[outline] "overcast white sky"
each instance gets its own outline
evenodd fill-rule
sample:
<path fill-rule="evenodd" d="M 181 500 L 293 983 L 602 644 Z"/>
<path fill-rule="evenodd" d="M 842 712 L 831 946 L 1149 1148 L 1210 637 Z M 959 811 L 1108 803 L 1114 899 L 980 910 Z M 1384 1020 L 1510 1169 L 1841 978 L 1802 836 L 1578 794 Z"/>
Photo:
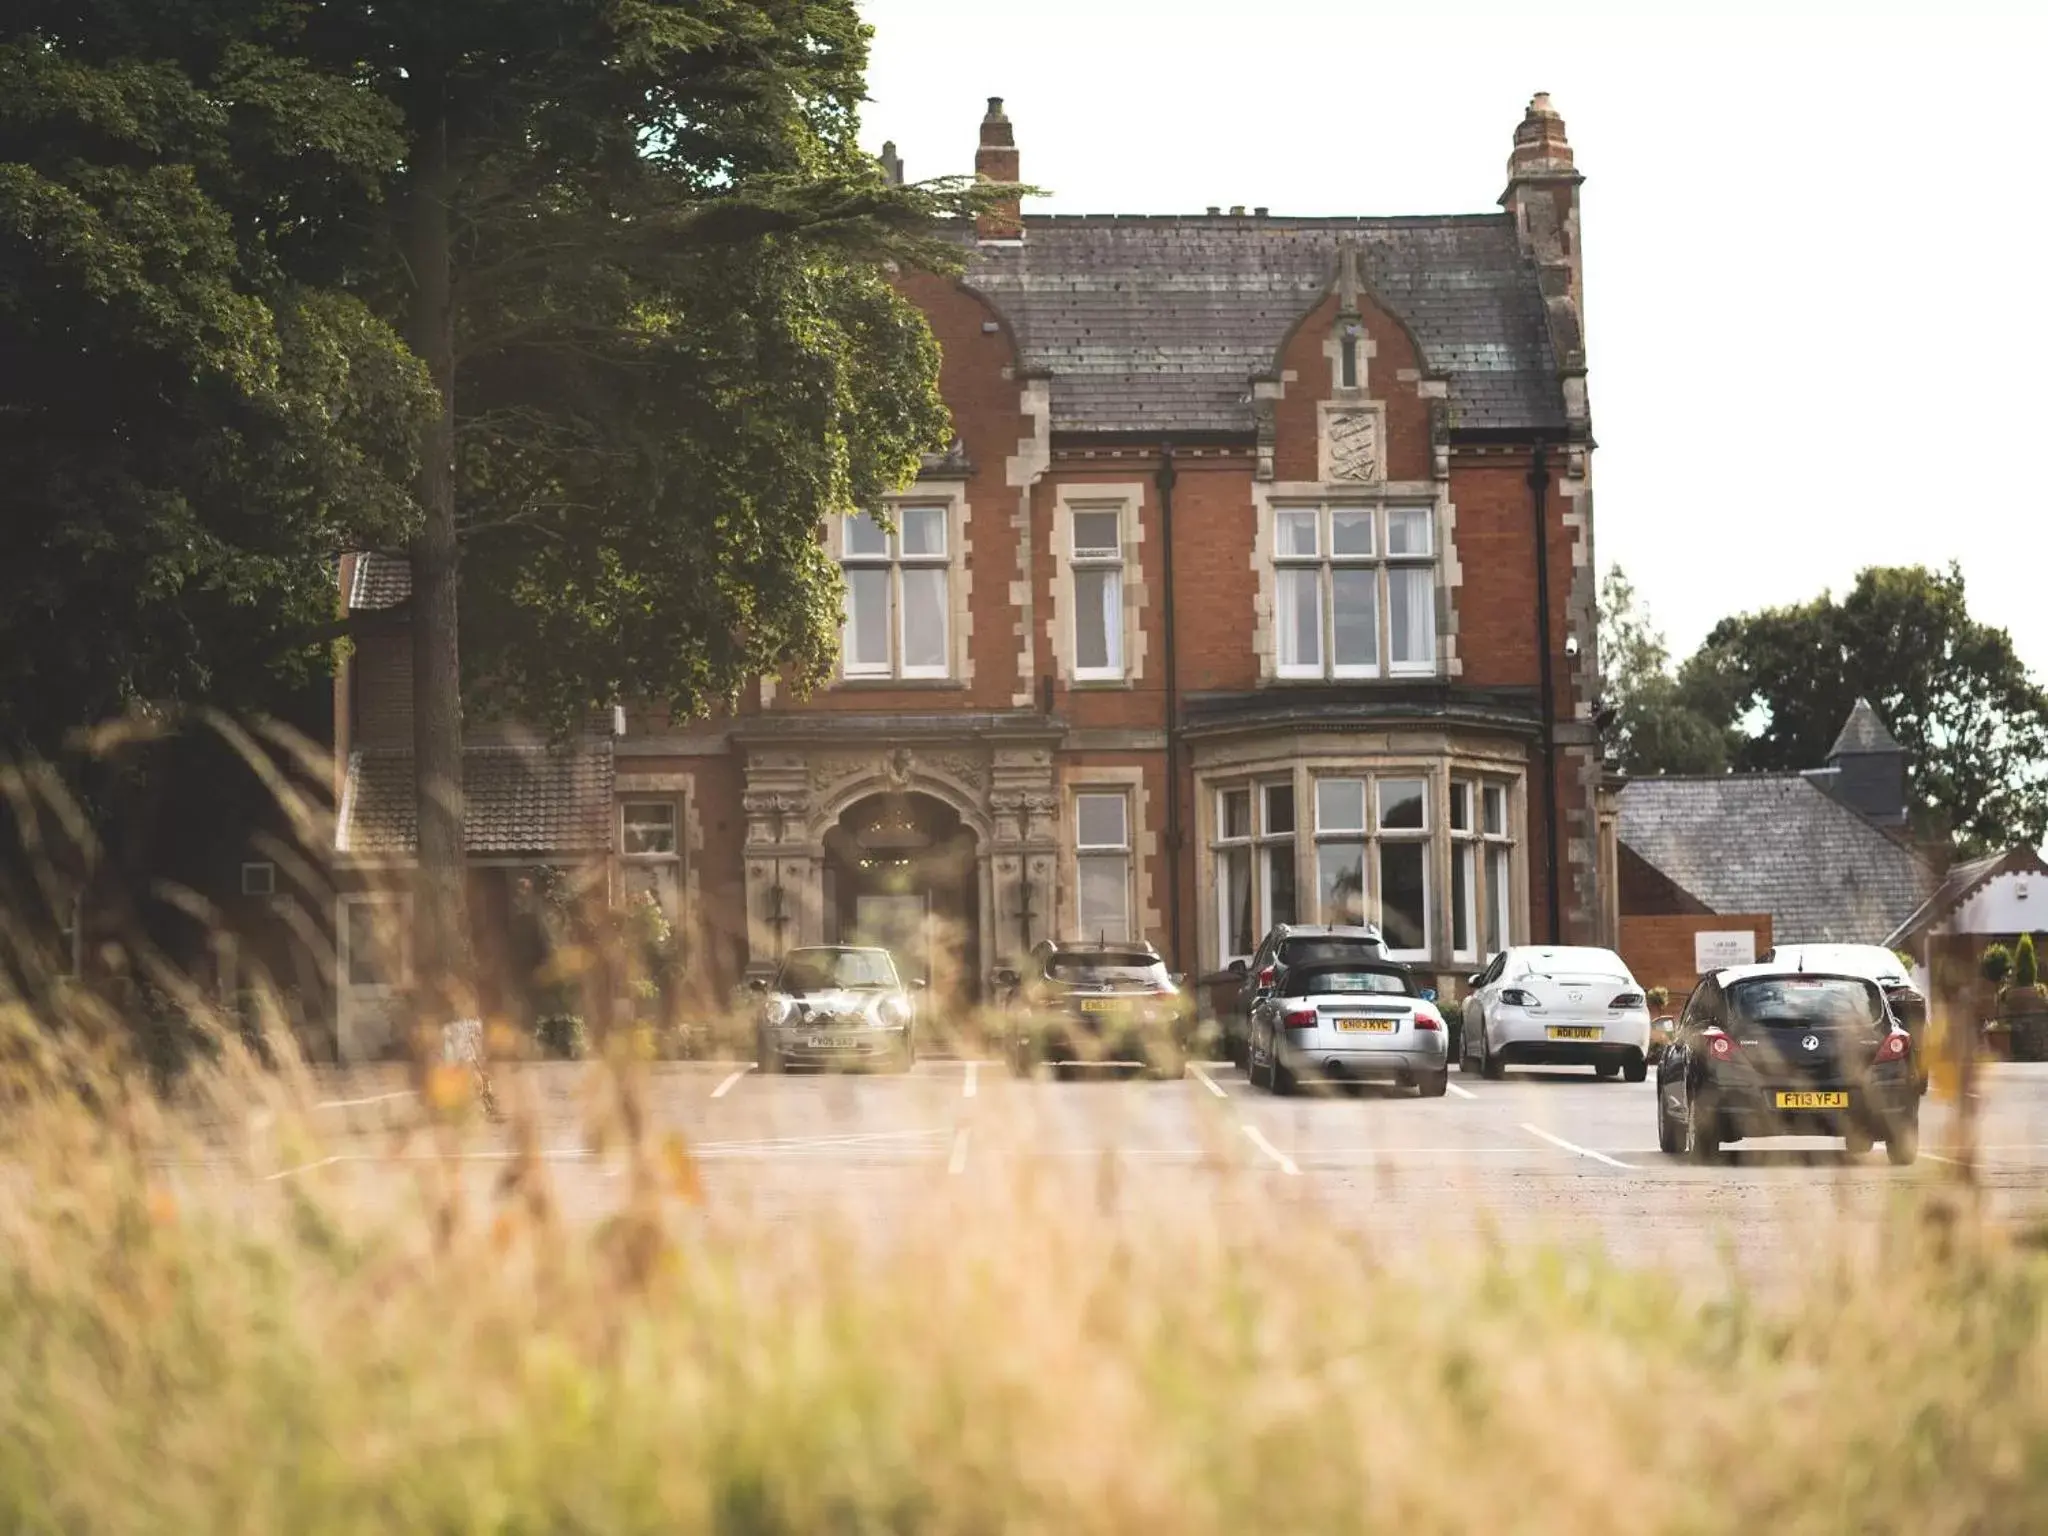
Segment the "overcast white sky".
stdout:
<path fill-rule="evenodd" d="M 1016 128 L 1024 179 L 1052 192 L 1037 211 L 1155 213 L 1263 203 L 1282 215 L 1489 211 L 1502 191 L 1512 133 L 1532 92 L 1550 91 L 1588 181 L 1582 191 L 1599 562 L 1625 566 L 1682 657 L 1721 615 L 1843 590 L 1865 564 L 1960 561 L 1976 615 L 2009 629 L 2036 677 L 2048 677 L 2048 530 L 2042 430 L 2048 393 L 2048 102 L 2039 88 L 2048 46 L 2048 4 L 1843 5 L 1804 0 L 1712 6 L 1509 4 L 1479 0 L 862 0 L 875 34 L 863 142 L 895 140 L 912 179 L 969 171 L 986 96 L 1002 95 Z"/>

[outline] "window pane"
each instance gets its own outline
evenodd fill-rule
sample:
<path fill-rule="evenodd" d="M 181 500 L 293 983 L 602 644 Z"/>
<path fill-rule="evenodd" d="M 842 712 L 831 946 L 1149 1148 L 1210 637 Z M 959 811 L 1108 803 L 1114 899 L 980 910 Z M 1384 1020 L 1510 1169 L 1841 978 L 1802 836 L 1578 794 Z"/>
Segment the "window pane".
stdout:
<path fill-rule="evenodd" d="M 1121 674 L 1122 606 L 1120 569 L 1112 568 L 1079 568 L 1074 571 L 1076 646 L 1075 664 L 1078 670 Z"/>
<path fill-rule="evenodd" d="M 1396 951 L 1425 950 L 1429 947 L 1426 868 L 1429 843 L 1417 841 L 1398 841 L 1379 844 L 1379 891 L 1383 929 L 1389 948 Z"/>
<path fill-rule="evenodd" d="M 1251 835 L 1250 790 L 1225 790 L 1220 797 L 1221 812 L 1219 836 L 1226 838 L 1245 838 Z"/>
<path fill-rule="evenodd" d="M 1120 555 L 1120 515 L 1114 511 L 1077 511 L 1072 514 L 1074 554 L 1078 557 L 1114 558 Z"/>
<path fill-rule="evenodd" d="M 1390 651 L 1394 665 L 1430 665 L 1434 663 L 1434 571 L 1427 566 L 1389 567 Z"/>
<path fill-rule="evenodd" d="M 1267 926 L 1280 923 L 1291 923 L 1297 920 L 1296 903 L 1295 846 L 1291 839 L 1284 842 L 1269 844 L 1263 848 L 1265 895 L 1265 921 Z"/>
<path fill-rule="evenodd" d="M 888 552 L 888 535 L 870 513 L 860 513 L 846 520 L 844 531 L 844 551 L 847 556 L 886 556 Z"/>
<path fill-rule="evenodd" d="M 947 664 L 947 569 L 942 567 L 905 567 L 900 574 L 903 606 L 903 665 L 906 671 L 944 672 Z"/>
<path fill-rule="evenodd" d="M 1128 859 L 1123 855 L 1098 855 L 1081 856 L 1077 861 L 1078 873 L 1077 915 L 1082 935 L 1088 938 L 1129 939 L 1127 911 L 1128 903 Z"/>
<path fill-rule="evenodd" d="M 622 852 L 627 854 L 664 855 L 676 853 L 676 808 L 673 802 L 628 802 L 623 806 L 622 817 L 623 827 Z"/>
<path fill-rule="evenodd" d="M 1472 815 L 1472 798 L 1473 786 L 1467 781 L 1453 780 L 1450 786 L 1450 825 L 1453 830 L 1467 832 L 1473 830 Z"/>
<path fill-rule="evenodd" d="M 885 567 L 855 567 L 845 571 L 847 586 L 847 615 L 844 640 L 847 671 L 888 672 L 890 665 L 888 606 L 889 570 Z"/>
<path fill-rule="evenodd" d="M 1469 843 L 1454 844 L 1452 862 L 1452 947 L 1455 954 L 1464 955 L 1472 954 L 1476 909 L 1476 847 Z"/>
<path fill-rule="evenodd" d="M 1318 509 L 1305 509 L 1282 510 L 1276 512 L 1277 553 L 1281 557 L 1315 557 L 1319 552 L 1318 524 L 1320 516 Z"/>
<path fill-rule="evenodd" d="M 1388 551 L 1390 555 L 1425 555 L 1430 553 L 1432 513 L 1428 508 L 1390 508 L 1388 515 Z"/>
<path fill-rule="evenodd" d="M 1079 847 L 1123 849 L 1128 846 L 1126 819 L 1127 801 L 1122 793 L 1087 793 L 1076 796 Z"/>
<path fill-rule="evenodd" d="M 1373 568 L 1338 568 L 1332 571 L 1334 634 L 1334 662 L 1337 667 L 1373 668 L 1377 666 L 1378 621 L 1377 616 L 1377 571 Z"/>
<path fill-rule="evenodd" d="M 1483 832 L 1488 835 L 1498 836 L 1506 834 L 1506 791 L 1504 786 L 1490 785 L 1483 788 Z"/>
<path fill-rule="evenodd" d="M 1423 830 L 1427 826 L 1425 798 L 1427 782 L 1420 779 L 1381 779 L 1379 785 L 1380 826 L 1385 830 Z"/>
<path fill-rule="evenodd" d="M 897 512 L 901 553 L 905 558 L 944 556 L 946 549 L 946 507 L 925 505 L 898 507 Z"/>
<path fill-rule="evenodd" d="M 1331 512 L 1332 552 L 1336 556 L 1370 556 L 1374 551 L 1374 514 L 1370 508 L 1337 508 Z"/>
<path fill-rule="evenodd" d="M 1321 669 L 1322 662 L 1321 572 L 1319 568 L 1283 569 L 1278 572 L 1278 608 L 1277 623 L 1280 666 L 1291 669 Z"/>
<path fill-rule="evenodd" d="M 1218 871 L 1222 951 L 1226 957 L 1248 955 L 1253 951 L 1254 943 L 1251 880 L 1251 851 L 1247 847 L 1222 850 L 1218 856 Z"/>
<path fill-rule="evenodd" d="M 1360 779 L 1317 779 L 1316 788 L 1316 816 L 1318 829 L 1324 831 L 1362 831 L 1365 826 L 1364 783 Z"/>
<path fill-rule="evenodd" d="M 1321 843 L 1317 849 L 1318 884 L 1321 922 L 1334 924 L 1359 924 L 1364 920 L 1364 844 L 1348 843 Z"/>
<path fill-rule="evenodd" d="M 1264 798 L 1262 832 L 1266 834 L 1291 833 L 1295 828 L 1294 805 L 1294 790 L 1291 784 L 1266 785 L 1263 790 Z"/>
<path fill-rule="evenodd" d="M 1485 914 L 1484 946 L 1488 952 L 1496 952 L 1506 947 L 1511 926 L 1510 855 L 1510 849 L 1503 845 L 1486 849 L 1487 884 Z"/>

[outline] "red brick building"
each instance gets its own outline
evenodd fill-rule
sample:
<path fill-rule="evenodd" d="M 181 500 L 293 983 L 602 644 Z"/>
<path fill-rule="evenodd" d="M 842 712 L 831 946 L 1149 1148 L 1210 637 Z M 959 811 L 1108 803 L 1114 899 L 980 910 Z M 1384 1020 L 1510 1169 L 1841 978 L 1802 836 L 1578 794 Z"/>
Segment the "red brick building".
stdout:
<path fill-rule="evenodd" d="M 738 717 L 683 725 L 633 716 L 615 739 L 556 754 L 478 743 L 472 848 L 513 865 L 563 853 L 611 859 L 616 884 L 652 887 L 672 906 L 707 985 L 788 944 L 875 936 L 971 991 L 992 968 L 1048 935 L 1144 935 L 1192 975 L 1247 955 L 1271 921 L 1363 915 L 1385 927 L 1396 952 L 1455 977 L 1510 940 L 1602 937 L 1591 457 L 1581 320 L 1578 176 L 1561 120 L 1538 95 L 1515 133 L 1499 212 L 1400 218 L 1292 218 L 1236 209 L 1191 216 L 987 216 L 974 232 L 963 279 L 904 278 L 938 336 L 958 441 L 888 507 L 894 532 L 867 518 L 824 530 L 849 584 L 840 681 L 804 702 L 764 681 Z M 347 691 L 342 859 L 408 852 L 372 783 L 405 768 L 396 714 L 404 652 L 366 649 Z M 1020 152 L 999 101 L 989 103 L 976 169 L 992 180 L 1018 180 Z M 358 598 L 377 607 L 377 570 L 358 561 Z M 611 846 L 589 847 L 599 813 Z"/>

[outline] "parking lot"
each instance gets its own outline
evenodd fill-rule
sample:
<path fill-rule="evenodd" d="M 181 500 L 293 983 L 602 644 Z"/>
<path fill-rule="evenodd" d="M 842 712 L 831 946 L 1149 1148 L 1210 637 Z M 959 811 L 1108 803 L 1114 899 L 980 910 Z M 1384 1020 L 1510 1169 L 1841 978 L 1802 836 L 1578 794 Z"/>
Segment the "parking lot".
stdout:
<path fill-rule="evenodd" d="M 1072 1196 L 1119 1208 L 1195 1200 L 1213 1209 L 1260 1202 L 1314 1206 L 1379 1243 L 1402 1247 L 1491 1235 L 1595 1244 L 1622 1260 L 1769 1267 L 1880 1213 L 1892 1191 L 1951 1176 L 1953 1109 L 1930 1098 L 1924 1109 L 1921 1163 L 1893 1169 L 1881 1150 L 1851 1160 L 1836 1141 L 1788 1139 L 1738 1144 L 1718 1166 L 1693 1166 L 1655 1150 L 1652 1085 L 1600 1080 L 1583 1070 L 1515 1071 L 1499 1082 L 1454 1075 L 1449 1096 L 1426 1102 L 1405 1091 L 1371 1086 L 1273 1098 L 1221 1063 L 1195 1063 L 1179 1081 L 1015 1079 L 997 1062 L 925 1059 L 909 1075 L 763 1075 L 746 1062 L 659 1064 L 645 1083 L 651 1130 L 690 1149 L 707 1209 L 778 1220 L 828 1213 L 885 1239 L 895 1222 L 928 1218 L 932 1197 L 1000 1202 L 1020 1178 L 1070 1180 Z M 320 1156 L 263 1171 L 263 1181 L 316 1180 L 363 1195 L 403 1185 L 403 1166 L 437 1157 L 418 1134 L 412 1097 L 394 1077 L 361 1071 L 322 1079 Z M 600 1217 L 623 1197 L 618 1157 L 587 1132 L 608 1087 L 604 1071 L 568 1064 L 502 1069 L 500 1094 L 535 1126 L 564 1210 L 576 1218 Z M 1980 1081 L 1980 1183 L 1994 1215 L 2038 1214 L 2048 1200 L 2048 1066 L 1994 1065 Z M 478 1122 L 462 1137 L 459 1159 L 483 1193 L 510 1154 L 511 1132 Z"/>

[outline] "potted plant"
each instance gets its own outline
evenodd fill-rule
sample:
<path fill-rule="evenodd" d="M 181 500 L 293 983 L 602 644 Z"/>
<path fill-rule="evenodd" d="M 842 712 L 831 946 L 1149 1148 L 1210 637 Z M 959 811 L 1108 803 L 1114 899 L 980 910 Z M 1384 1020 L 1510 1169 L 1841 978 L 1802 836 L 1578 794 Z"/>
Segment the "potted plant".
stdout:
<path fill-rule="evenodd" d="M 2000 995 L 1999 1016 L 2011 1029 L 2012 1058 L 2016 1061 L 2048 1061 L 2048 990 L 2041 985 L 2036 947 L 2032 934 L 2022 935 L 2012 950 L 2010 979 Z"/>

